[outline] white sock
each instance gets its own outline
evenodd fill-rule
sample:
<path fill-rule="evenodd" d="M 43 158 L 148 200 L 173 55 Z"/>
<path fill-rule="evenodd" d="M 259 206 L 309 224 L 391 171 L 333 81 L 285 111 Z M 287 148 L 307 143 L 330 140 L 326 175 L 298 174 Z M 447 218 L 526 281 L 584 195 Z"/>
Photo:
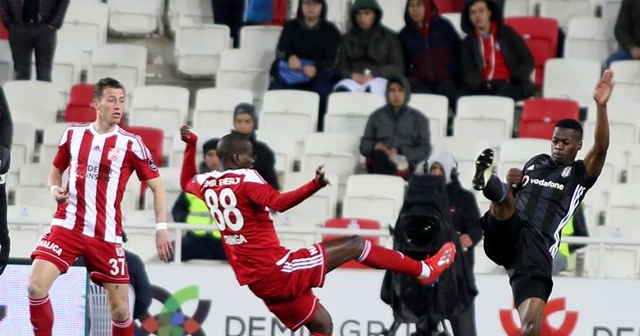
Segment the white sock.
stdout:
<path fill-rule="evenodd" d="M 431 269 L 423 260 L 422 263 L 422 268 L 421 277 L 429 277 L 431 273 Z"/>

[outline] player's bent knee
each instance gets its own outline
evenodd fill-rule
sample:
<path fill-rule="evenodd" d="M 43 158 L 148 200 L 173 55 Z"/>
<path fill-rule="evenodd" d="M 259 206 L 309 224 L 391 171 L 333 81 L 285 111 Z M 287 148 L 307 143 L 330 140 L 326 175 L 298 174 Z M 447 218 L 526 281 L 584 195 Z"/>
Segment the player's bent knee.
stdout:
<path fill-rule="evenodd" d="M 127 302 L 122 302 L 118 303 L 114 303 L 110 310 L 110 314 L 112 319 L 116 321 L 123 321 L 129 318 L 130 312 L 129 313 L 129 308 Z"/>
<path fill-rule="evenodd" d="M 47 286 L 46 285 L 41 283 L 36 280 L 31 279 L 28 286 L 28 293 L 29 297 L 36 299 L 44 298 L 48 293 L 47 292 Z"/>

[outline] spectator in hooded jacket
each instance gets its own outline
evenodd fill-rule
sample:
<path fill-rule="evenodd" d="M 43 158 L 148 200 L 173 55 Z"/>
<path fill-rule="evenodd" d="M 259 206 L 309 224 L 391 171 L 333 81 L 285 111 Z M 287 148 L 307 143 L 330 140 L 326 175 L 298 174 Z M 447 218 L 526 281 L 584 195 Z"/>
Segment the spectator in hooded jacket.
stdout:
<path fill-rule="evenodd" d="M 445 178 L 450 211 L 454 228 L 458 234 L 460 244 L 463 248 L 463 255 L 469 268 L 466 273 L 470 284 L 475 284 L 475 279 L 473 271 L 474 263 L 474 246 L 482 239 L 483 233 L 480 218 L 481 218 L 475 195 L 470 191 L 463 188 L 458 178 L 457 169 L 457 162 L 451 153 L 444 151 L 434 151 L 428 159 L 426 169 L 430 175 L 437 175 Z M 475 313 L 474 302 L 471 302 L 467 308 L 456 316 L 449 319 L 455 336 L 477 336 L 475 320 Z"/>
<path fill-rule="evenodd" d="M 233 128 L 232 133 L 236 133 L 244 135 L 249 139 L 253 147 L 253 152 L 255 156 L 255 160 L 253 168 L 261 175 L 264 180 L 276 190 L 281 190 L 275 168 L 275 154 L 268 145 L 263 142 L 257 140 L 255 131 L 258 126 L 258 119 L 256 115 L 255 107 L 251 104 L 247 103 L 239 103 L 234 110 Z"/>
<path fill-rule="evenodd" d="M 336 84 L 334 91 L 371 92 L 377 94 L 384 95 L 386 91 L 386 85 L 387 79 L 404 73 L 404 62 L 400 44 L 396 33 L 392 31 L 381 23 L 383 13 L 380 6 L 376 0 L 356 0 L 351 9 L 351 28 L 342 38 L 340 43 L 338 65 L 339 75 L 343 79 Z"/>
<path fill-rule="evenodd" d="M 16 80 L 31 80 L 31 60 L 35 51 L 36 75 L 38 81 L 52 81 L 51 76 L 56 43 L 57 30 L 61 28 L 70 0 L 0 0 L 0 12 L 3 22 L 9 33 L 9 43 L 11 48 Z"/>
<path fill-rule="evenodd" d="M 415 168 L 418 163 L 428 157 L 431 151 L 429 122 L 426 116 L 421 112 L 407 105 L 411 96 L 411 90 L 407 80 L 403 75 L 390 77 L 387 87 L 387 104 L 373 112 L 369 117 L 360 145 L 360 153 L 367 158 L 367 172 L 375 174 L 397 175 L 407 177 Z"/>
<path fill-rule="evenodd" d="M 531 75 L 534 69 L 534 60 L 527 46 L 521 36 L 512 28 L 504 24 L 501 10 L 493 0 L 471 0 L 466 3 L 461 19 L 461 28 L 467 35 L 462 42 L 460 58 L 461 62 L 461 72 L 464 86 L 461 95 L 471 95 L 476 94 L 509 97 L 517 101 L 530 97 L 534 94 L 535 88 Z"/>
<path fill-rule="evenodd" d="M 459 56 L 461 40 L 453 25 L 446 19 L 440 16 L 433 0 L 408 0 L 405 10 L 405 20 L 406 24 L 399 34 L 405 61 L 405 72 L 414 93 L 429 93 L 443 95 L 448 98 L 450 107 L 455 111 L 455 103 L 458 97 L 459 67 Z"/>
<path fill-rule="evenodd" d="M 277 51 L 277 58 L 272 67 L 271 74 L 273 78 L 268 90 L 285 89 L 296 89 L 317 92 L 320 97 L 320 104 L 318 114 L 318 131 L 323 131 L 323 117 L 326 112 L 328 95 L 332 92 L 335 83 L 338 46 L 340 39 L 340 32 L 334 24 L 326 19 L 328 8 L 325 0 L 299 0 L 299 4 L 296 18 L 287 22 L 284 26 L 278 42 Z M 285 75 L 293 70 L 300 75 L 292 78 Z"/>

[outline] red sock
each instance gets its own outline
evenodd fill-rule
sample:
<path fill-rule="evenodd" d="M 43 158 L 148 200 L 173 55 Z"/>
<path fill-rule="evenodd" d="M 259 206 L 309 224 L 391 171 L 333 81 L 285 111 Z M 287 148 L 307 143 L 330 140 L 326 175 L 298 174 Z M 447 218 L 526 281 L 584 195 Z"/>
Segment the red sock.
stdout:
<path fill-rule="evenodd" d="M 398 251 L 392 250 L 373 244 L 367 240 L 363 251 L 359 258 L 356 260 L 370 267 L 378 269 L 383 269 L 397 272 L 416 277 L 422 273 L 422 262 L 408 257 Z"/>
<path fill-rule="evenodd" d="M 29 297 L 30 320 L 33 327 L 34 332 L 35 336 L 51 336 L 52 334 L 53 323 L 54 319 L 52 305 L 48 295 L 43 298 L 37 299 Z"/>
<path fill-rule="evenodd" d="M 123 321 L 120 321 L 112 320 L 112 336 L 133 336 L 134 334 L 133 320 L 131 319 L 131 315 L 128 316 L 130 317 Z"/>

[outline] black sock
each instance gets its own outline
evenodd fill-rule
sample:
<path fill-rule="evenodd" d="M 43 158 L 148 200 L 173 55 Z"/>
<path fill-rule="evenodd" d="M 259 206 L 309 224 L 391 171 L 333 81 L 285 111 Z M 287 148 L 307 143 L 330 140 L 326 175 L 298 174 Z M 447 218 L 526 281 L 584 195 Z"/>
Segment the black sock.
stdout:
<path fill-rule="evenodd" d="M 494 174 L 492 174 L 485 186 L 483 190 L 483 195 L 488 199 L 493 202 L 498 203 L 502 202 L 507 197 L 508 191 L 506 184 L 502 183 L 498 177 Z"/>

